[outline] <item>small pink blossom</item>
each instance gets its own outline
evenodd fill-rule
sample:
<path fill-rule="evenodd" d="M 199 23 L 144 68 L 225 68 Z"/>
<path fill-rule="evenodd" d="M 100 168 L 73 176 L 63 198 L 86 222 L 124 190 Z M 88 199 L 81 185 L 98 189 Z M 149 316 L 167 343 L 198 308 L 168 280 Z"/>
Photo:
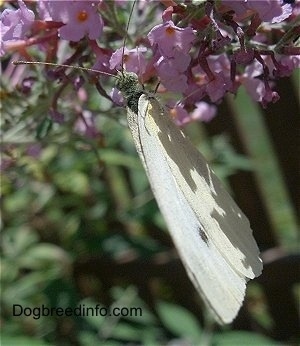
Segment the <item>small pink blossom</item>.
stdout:
<path fill-rule="evenodd" d="M 192 105 L 201 100 L 206 96 L 206 86 L 204 85 L 208 82 L 205 80 L 205 84 L 202 84 L 201 83 L 201 77 L 198 78 L 197 77 L 195 82 L 191 82 L 191 80 L 188 84 L 188 88 L 187 88 L 184 93 L 186 102 L 187 104 Z"/>
<path fill-rule="evenodd" d="M 215 105 L 211 105 L 205 102 L 201 101 L 196 103 L 195 104 L 196 108 L 194 110 L 191 114 L 191 119 L 194 120 L 199 120 L 204 122 L 208 122 L 212 120 L 216 115 L 217 111 L 217 109 Z"/>
<path fill-rule="evenodd" d="M 25 34 L 27 33 L 31 26 L 34 21 L 35 17 L 34 13 L 26 7 L 25 3 L 21 0 L 18 0 L 19 9 L 15 11 L 9 9 L 5 9 L 1 15 L 1 38 L 3 41 L 21 39 L 25 38 Z"/>
<path fill-rule="evenodd" d="M 261 102 L 262 98 L 262 95 L 264 91 L 264 84 L 260 79 L 256 78 L 256 77 L 260 76 L 263 72 L 262 66 L 258 61 L 254 61 L 251 65 L 247 66 L 243 75 L 239 78 L 241 83 L 245 87 L 247 91 L 250 95 L 253 100 L 257 102 Z"/>
<path fill-rule="evenodd" d="M 21 84 L 20 88 L 20 92 L 27 96 L 31 94 L 32 88 L 36 81 L 36 78 L 32 77 L 26 77 L 28 78 L 24 78 Z"/>
<path fill-rule="evenodd" d="M 226 92 L 229 88 L 228 84 L 228 80 L 224 75 L 222 72 L 217 72 L 219 73 L 215 74 L 215 78 L 206 85 L 206 91 L 212 102 L 218 102 L 222 99 Z"/>
<path fill-rule="evenodd" d="M 148 34 L 148 38 L 152 46 L 157 45 L 161 55 L 167 57 L 173 57 L 176 51 L 181 51 L 187 54 L 190 50 L 192 46 L 195 36 L 193 29 L 189 27 L 184 28 L 176 27 L 172 21 L 168 21 L 163 24 L 158 25 L 153 28 Z"/>
<path fill-rule="evenodd" d="M 196 83 L 201 90 L 202 97 L 196 98 L 192 96 L 192 98 L 196 102 L 200 100 L 205 96 L 208 95 L 212 102 L 219 102 L 226 92 L 232 89 L 232 82 L 230 78 L 230 63 L 228 57 L 224 54 L 216 56 L 209 56 L 207 59 L 206 72 L 201 67 L 197 67 L 192 70 L 193 74 L 196 78 Z M 188 91 L 192 92 L 193 90 L 189 88 Z M 199 96 L 199 91 L 197 93 Z"/>
<path fill-rule="evenodd" d="M 157 71 L 162 83 L 168 90 L 176 92 L 183 92 L 187 87 L 187 78 L 184 74 L 191 60 L 190 56 L 183 53 L 179 51 L 177 51 L 172 58 L 161 57 L 154 65 Z"/>
<path fill-rule="evenodd" d="M 184 126 L 192 121 L 189 114 L 184 108 L 182 104 L 176 104 L 174 105 L 175 102 L 169 102 L 169 106 L 171 106 L 169 113 L 174 120 L 177 125 L 180 126 Z M 173 105 L 173 106 L 170 105 L 174 104 Z"/>
<path fill-rule="evenodd" d="M 254 101 L 259 102 L 262 100 L 262 96 L 264 89 L 264 85 L 262 81 L 258 79 L 244 78 L 242 83 L 251 97 Z"/>
<path fill-rule="evenodd" d="M 284 76 L 290 76 L 295 69 L 300 68 L 300 56 L 298 55 L 291 56 L 287 56 L 281 55 L 283 56 L 280 56 L 279 60 L 281 67 L 280 71 L 275 75 L 280 77 Z"/>
<path fill-rule="evenodd" d="M 114 87 L 110 93 L 110 96 L 112 100 L 117 106 L 121 106 L 121 107 L 125 105 L 124 97 L 123 96 L 121 92 L 121 91 Z"/>
<path fill-rule="evenodd" d="M 245 69 L 243 77 L 244 76 L 246 76 L 253 79 L 254 78 L 261 75 L 263 73 L 263 69 L 261 64 L 257 61 L 255 59 L 252 64 L 248 65 Z"/>
<path fill-rule="evenodd" d="M 142 76 L 145 72 L 146 68 L 146 60 L 143 54 L 148 50 L 144 47 L 136 48 L 129 50 L 125 47 L 124 52 L 124 57 L 123 54 L 123 49 L 121 48 L 117 49 L 112 55 L 110 59 L 110 67 L 113 71 L 113 69 L 121 70 L 122 66 L 127 71 L 136 73 L 138 76 Z M 123 57 L 123 62 L 122 60 Z"/>
<path fill-rule="evenodd" d="M 200 102 L 194 103 L 196 107 L 192 113 L 190 115 L 185 109 L 183 104 L 176 104 L 171 107 L 170 112 L 171 117 L 175 120 L 175 123 L 179 126 L 185 126 L 190 123 L 194 121 L 198 121 L 209 122 L 215 117 L 217 110 L 216 106 L 212 105 L 207 104 L 209 103 L 203 102 L 202 101 Z M 168 104 L 172 104 L 172 102 Z"/>
<path fill-rule="evenodd" d="M 280 98 L 279 94 L 275 91 L 274 91 L 269 88 L 265 88 L 265 92 L 264 93 L 261 101 L 263 108 L 266 108 L 268 104 L 272 102 L 272 103 L 276 103 Z"/>
<path fill-rule="evenodd" d="M 30 29 L 35 19 L 34 13 L 26 7 L 25 3 L 21 0 L 18 1 L 19 9 L 14 11 L 9 9 L 5 9 L 1 15 L 0 19 L 1 31 L 1 51 L 0 56 L 4 55 L 5 51 L 5 44 L 9 41 L 13 41 L 20 40 L 26 38 L 26 35 Z"/>
<path fill-rule="evenodd" d="M 222 4 L 228 6 L 235 11 L 236 17 L 240 18 L 244 17 L 252 13 L 257 13 L 261 21 L 264 21 L 273 23 L 277 23 L 282 21 L 289 17 L 292 13 L 292 6 L 289 4 L 285 4 L 283 5 L 281 0 L 248 0 L 244 1 L 228 0 L 222 0 Z"/>

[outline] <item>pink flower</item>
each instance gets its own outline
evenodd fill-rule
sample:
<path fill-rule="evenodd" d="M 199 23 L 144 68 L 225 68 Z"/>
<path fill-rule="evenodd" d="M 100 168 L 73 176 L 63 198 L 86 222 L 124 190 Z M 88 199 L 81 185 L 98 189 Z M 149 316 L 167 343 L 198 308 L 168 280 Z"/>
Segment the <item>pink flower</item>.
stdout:
<path fill-rule="evenodd" d="M 66 24 L 59 29 L 60 38 L 72 41 L 79 41 L 86 35 L 92 40 L 99 38 L 103 29 L 103 22 L 101 17 L 97 11 L 97 1 L 87 1 L 74 0 L 70 1 L 49 1 L 44 3 L 47 8 L 49 13 L 54 21 L 58 21 Z"/>
<path fill-rule="evenodd" d="M 115 104 L 122 107 L 125 106 L 126 102 L 125 104 L 124 98 L 121 92 L 121 91 L 114 87 L 110 93 L 110 96 L 112 100 L 114 103 Z"/>
<path fill-rule="evenodd" d="M 178 126 L 184 126 L 194 121 L 199 121 L 208 122 L 215 117 L 217 109 L 215 105 L 209 105 L 208 103 L 204 102 L 197 102 L 195 105 L 196 107 L 192 113 L 190 115 L 184 108 L 183 104 L 176 104 L 171 108 L 170 113 L 171 117 L 174 118 L 175 122 Z M 172 102 L 168 104 L 172 104 Z"/>
<path fill-rule="evenodd" d="M 300 68 L 300 57 L 299 55 L 289 56 L 285 56 L 283 55 L 279 57 L 280 65 L 278 68 L 276 74 L 274 71 L 275 76 L 278 77 L 286 76 L 290 76 L 295 69 Z"/>
<path fill-rule="evenodd" d="M 191 122 L 191 119 L 189 113 L 184 109 L 182 104 L 176 104 L 172 106 L 170 107 L 172 107 L 169 112 L 171 116 L 174 120 L 177 125 L 179 126 L 183 126 Z M 174 102 L 169 102 L 169 106 L 172 104 L 174 104 Z"/>
<path fill-rule="evenodd" d="M 201 84 L 202 83 L 197 80 L 198 79 L 197 77 L 195 82 L 190 82 L 188 83 L 188 87 L 185 91 L 184 93 L 185 97 L 185 103 L 189 105 L 192 105 L 201 100 L 206 96 L 206 86 Z M 199 81 L 201 78 L 202 77 L 199 77 Z"/>
<path fill-rule="evenodd" d="M 124 51 L 124 55 L 122 58 L 123 50 L 122 48 L 117 49 L 112 55 L 110 59 L 110 68 L 120 70 L 122 69 L 122 59 L 123 57 L 123 67 L 126 71 L 135 73 L 139 76 L 141 76 L 145 73 L 146 67 L 146 60 L 143 54 L 148 50 L 144 47 L 136 48 L 129 50 L 125 47 Z"/>
<path fill-rule="evenodd" d="M 191 119 L 194 120 L 199 120 L 204 122 L 208 122 L 212 120 L 215 117 L 217 110 L 216 106 L 208 104 L 209 103 L 203 102 L 202 101 L 200 102 L 195 103 L 196 108 L 194 110 L 191 114 Z"/>
<path fill-rule="evenodd" d="M 228 57 L 224 54 L 216 56 L 209 56 L 207 59 L 206 72 L 199 66 L 192 69 L 193 74 L 196 85 L 190 84 L 188 90 L 184 91 L 188 96 L 187 91 L 191 94 L 191 97 L 187 97 L 189 101 L 192 100 L 196 102 L 200 100 L 207 94 L 212 102 L 219 102 L 227 91 L 232 90 L 232 83 L 230 73 L 230 63 Z M 199 97 L 194 97 L 197 95 Z"/>
<path fill-rule="evenodd" d="M 170 91 L 179 92 L 183 92 L 187 87 L 187 78 L 184 74 L 191 60 L 190 56 L 180 51 L 174 51 L 174 57 L 170 58 L 161 57 L 154 65 L 157 71 L 163 85 Z"/>
<path fill-rule="evenodd" d="M 263 74 L 263 67 L 258 61 L 254 61 L 251 65 L 247 66 L 243 75 L 240 79 L 241 82 L 244 86 L 254 101 L 260 102 L 265 109 L 268 103 L 272 102 L 273 103 L 277 102 L 280 98 L 277 92 L 275 92 L 271 89 L 268 81 L 257 78 Z"/>
<path fill-rule="evenodd" d="M 258 61 L 254 61 L 251 65 L 247 66 L 243 75 L 240 79 L 241 82 L 244 86 L 251 97 L 254 101 L 261 102 L 264 89 L 264 85 L 262 81 L 256 77 L 260 76 L 263 72 L 262 66 Z"/>
<path fill-rule="evenodd" d="M 292 13 L 292 6 L 289 4 L 282 4 L 282 0 L 248 0 L 244 1 L 228 0 L 222 0 L 222 4 L 228 6 L 235 11 L 235 13 L 239 18 L 247 16 L 248 14 L 257 13 L 261 21 L 264 21 L 273 23 L 277 23 L 282 21 L 289 17 Z"/>
<path fill-rule="evenodd" d="M 5 9 L 1 15 L 0 19 L 1 21 L 1 51 L 0 56 L 4 55 L 5 51 L 5 42 L 10 41 L 14 41 L 24 39 L 27 33 L 31 27 L 34 21 L 35 17 L 33 11 L 29 10 L 26 6 L 22 0 L 18 0 L 18 4 L 20 8 L 15 11 L 9 9 Z"/>
<path fill-rule="evenodd" d="M 192 43 L 195 39 L 195 35 L 192 28 L 189 27 L 183 28 L 176 27 L 172 21 L 168 21 L 163 24 L 158 25 L 153 28 L 148 34 L 148 38 L 152 46 L 157 45 L 158 48 L 161 55 L 167 57 L 173 57 L 176 51 L 181 51 L 187 54 L 192 46 Z"/>
<path fill-rule="evenodd" d="M 265 87 L 265 88 L 261 102 L 264 109 L 265 108 L 266 108 L 268 104 L 268 103 L 273 102 L 271 103 L 276 103 L 280 98 L 279 94 L 275 91 L 271 90 L 271 88 L 267 87 Z"/>
<path fill-rule="evenodd" d="M 212 102 L 217 102 L 221 100 L 225 94 L 228 89 L 228 87 L 226 79 L 222 72 L 217 72 L 219 73 L 215 74 L 215 79 L 209 82 L 206 86 L 206 91 Z"/>

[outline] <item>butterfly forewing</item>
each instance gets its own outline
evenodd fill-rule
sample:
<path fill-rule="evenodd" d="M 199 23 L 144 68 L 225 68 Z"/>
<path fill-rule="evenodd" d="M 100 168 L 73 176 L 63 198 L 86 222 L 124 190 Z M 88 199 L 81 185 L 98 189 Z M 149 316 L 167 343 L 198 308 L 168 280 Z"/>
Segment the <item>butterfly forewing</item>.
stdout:
<path fill-rule="evenodd" d="M 258 256 L 258 249 L 252 235 L 248 220 L 227 193 L 202 156 L 170 119 L 157 100 L 144 93 L 138 100 L 138 114 L 128 108 L 128 121 L 134 140 L 135 144 L 145 168 L 155 197 L 166 221 L 172 237 L 189 275 L 196 288 L 220 323 L 230 323 L 236 315 L 243 301 L 245 292 L 247 279 L 259 275 L 261 271 L 261 262 Z"/>

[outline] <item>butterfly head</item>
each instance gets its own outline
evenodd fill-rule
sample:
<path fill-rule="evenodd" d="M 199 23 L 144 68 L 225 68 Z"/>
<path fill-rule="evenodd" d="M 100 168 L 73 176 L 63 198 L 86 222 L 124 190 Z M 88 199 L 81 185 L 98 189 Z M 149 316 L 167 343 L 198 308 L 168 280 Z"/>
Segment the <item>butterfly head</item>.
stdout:
<path fill-rule="evenodd" d="M 131 72 L 121 71 L 123 72 L 118 72 L 116 86 L 122 93 L 127 102 L 127 106 L 133 110 L 133 111 L 137 112 L 138 102 L 139 97 L 140 97 L 143 92 L 143 90 L 142 86 L 139 82 L 138 77 L 135 73 Z"/>

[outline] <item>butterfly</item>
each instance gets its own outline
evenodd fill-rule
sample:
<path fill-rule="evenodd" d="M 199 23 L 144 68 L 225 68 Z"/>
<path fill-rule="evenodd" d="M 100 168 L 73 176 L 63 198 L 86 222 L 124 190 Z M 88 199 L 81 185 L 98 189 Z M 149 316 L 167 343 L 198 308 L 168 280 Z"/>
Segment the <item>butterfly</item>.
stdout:
<path fill-rule="evenodd" d="M 123 71 L 118 73 L 116 86 L 123 94 L 127 102 L 127 119 L 136 149 L 142 162 L 150 183 L 152 190 L 178 252 L 190 279 L 211 313 L 219 324 L 229 323 L 235 318 L 244 300 L 247 281 L 260 275 L 262 268 L 262 262 L 259 256 L 259 251 L 247 218 L 224 188 L 222 184 L 201 154 L 173 121 L 167 112 L 154 95 L 144 90 L 139 83 L 137 75 L 133 73 Z"/>

